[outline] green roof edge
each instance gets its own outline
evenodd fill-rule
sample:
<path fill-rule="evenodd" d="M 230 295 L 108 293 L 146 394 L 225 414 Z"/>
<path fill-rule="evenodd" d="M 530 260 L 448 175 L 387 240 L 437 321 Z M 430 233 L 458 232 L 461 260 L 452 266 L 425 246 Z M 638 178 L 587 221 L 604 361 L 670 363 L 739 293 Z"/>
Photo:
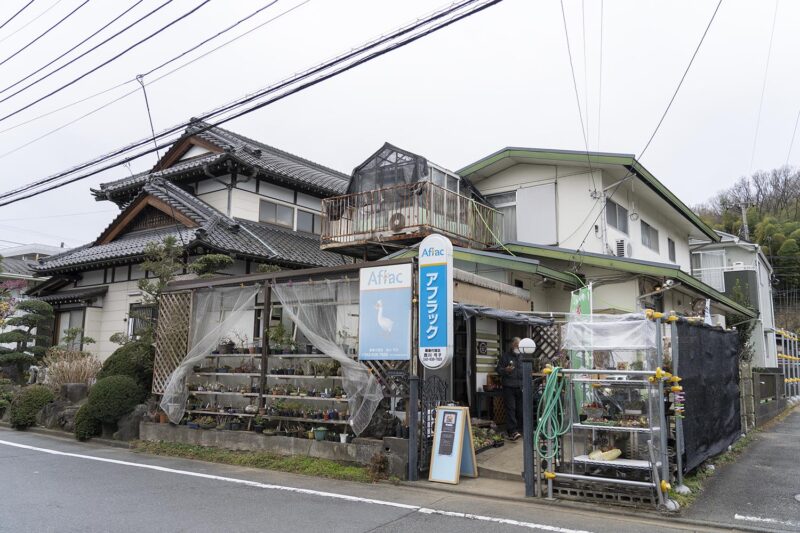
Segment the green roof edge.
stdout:
<path fill-rule="evenodd" d="M 504 246 L 511 252 L 525 253 L 539 257 L 568 261 L 578 261 L 582 264 L 598 267 L 603 267 L 633 273 L 677 278 L 680 282 L 694 289 L 750 318 L 758 318 L 756 312 L 739 304 L 728 297 L 677 267 L 663 266 L 645 262 L 640 262 L 631 259 L 623 260 L 608 256 L 598 257 L 594 255 L 581 254 L 576 251 L 557 250 L 547 247 L 541 247 L 533 245 L 508 244 Z"/>
<path fill-rule="evenodd" d="M 628 167 L 634 172 L 652 189 L 669 203 L 714 242 L 718 242 L 720 238 L 713 229 L 704 222 L 685 204 L 630 154 L 592 153 L 586 154 L 586 152 L 530 149 L 522 148 L 504 148 L 455 172 L 464 178 L 496 162 L 506 158 L 517 157 L 535 159 L 552 159 L 580 163 L 588 162 L 596 164 L 616 164 Z"/>

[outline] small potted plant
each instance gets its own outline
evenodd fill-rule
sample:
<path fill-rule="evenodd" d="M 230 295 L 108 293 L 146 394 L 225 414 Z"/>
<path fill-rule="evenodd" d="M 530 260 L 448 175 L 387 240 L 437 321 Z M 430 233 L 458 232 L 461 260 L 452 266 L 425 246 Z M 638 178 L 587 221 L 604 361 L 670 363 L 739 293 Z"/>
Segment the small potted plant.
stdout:
<path fill-rule="evenodd" d="M 323 426 L 319 426 L 315 428 L 314 427 L 313 433 L 314 431 L 314 437 L 316 441 L 323 441 L 326 439 L 328 431 L 328 428 L 327 428 Z"/>
<path fill-rule="evenodd" d="M 212 429 L 216 427 L 216 422 L 214 418 L 210 416 L 203 416 L 197 420 L 197 423 L 201 429 Z"/>
<path fill-rule="evenodd" d="M 229 354 L 233 353 L 233 351 L 235 344 L 230 338 L 226 337 L 222 337 L 219 342 L 217 349 L 219 354 Z"/>
<path fill-rule="evenodd" d="M 233 330 L 232 335 L 236 340 L 238 347 L 236 351 L 241 354 L 249 353 L 247 347 L 249 343 L 249 339 L 246 334 L 238 330 Z"/>
<path fill-rule="evenodd" d="M 243 422 L 241 418 L 237 417 L 231 421 L 230 426 L 230 430 L 234 431 L 238 431 L 242 429 Z"/>
<path fill-rule="evenodd" d="M 254 417 L 253 422 L 252 430 L 257 433 L 262 433 L 266 424 L 266 420 L 261 416 L 259 415 Z"/>

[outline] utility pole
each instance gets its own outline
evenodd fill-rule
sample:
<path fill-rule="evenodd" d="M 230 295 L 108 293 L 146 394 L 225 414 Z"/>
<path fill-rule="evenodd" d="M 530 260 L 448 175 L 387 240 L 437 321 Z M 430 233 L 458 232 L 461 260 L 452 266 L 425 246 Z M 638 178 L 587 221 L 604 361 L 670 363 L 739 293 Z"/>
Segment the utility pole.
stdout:
<path fill-rule="evenodd" d="M 742 224 L 743 238 L 749 242 L 749 229 L 747 219 L 747 212 L 746 212 L 748 205 L 745 203 L 741 203 L 740 206 L 742 218 Z"/>

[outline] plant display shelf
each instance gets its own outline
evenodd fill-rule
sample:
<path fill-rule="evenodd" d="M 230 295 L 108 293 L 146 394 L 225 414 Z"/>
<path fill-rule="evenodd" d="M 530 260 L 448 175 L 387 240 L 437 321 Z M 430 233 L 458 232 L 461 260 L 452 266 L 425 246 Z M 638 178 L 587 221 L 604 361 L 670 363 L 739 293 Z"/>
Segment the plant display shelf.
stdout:
<path fill-rule="evenodd" d="M 601 384 L 611 386 L 632 386 L 634 385 L 640 387 L 652 386 L 653 385 L 646 380 L 627 380 L 603 379 L 581 378 L 573 378 L 572 381 L 576 383 L 584 383 Z"/>
<path fill-rule="evenodd" d="M 244 393 L 232 391 L 189 391 L 190 395 L 192 394 L 199 395 L 234 395 L 246 397 L 257 397 L 259 393 Z"/>
<path fill-rule="evenodd" d="M 253 417 L 257 416 L 256 414 L 246 413 L 231 413 L 215 411 L 201 410 L 186 410 L 187 413 L 207 415 L 218 416 L 243 417 Z"/>
<path fill-rule="evenodd" d="M 276 420 L 294 422 L 299 422 L 311 424 L 349 425 L 349 420 L 330 420 L 316 419 L 297 417 L 292 417 L 277 415 L 261 415 L 263 419 Z"/>
<path fill-rule="evenodd" d="M 273 374 L 268 374 L 264 377 L 278 379 L 308 379 L 331 380 L 340 380 L 343 378 L 340 376 L 332 376 L 324 377 L 326 376 L 304 375 L 295 375 Z"/>
<path fill-rule="evenodd" d="M 248 358 L 254 358 L 259 357 L 263 354 L 257 353 L 249 353 L 245 354 L 209 354 L 204 357 L 211 358 L 225 358 L 229 357 Z"/>
<path fill-rule="evenodd" d="M 246 373 L 224 372 L 198 372 L 193 374 L 196 376 L 241 376 L 260 377 L 260 373 L 257 372 L 253 373 Z"/>
<path fill-rule="evenodd" d="M 571 458 L 574 463 L 593 466 L 636 469 L 647 470 L 651 470 L 652 466 L 649 460 L 623 459 L 621 458 L 610 461 L 598 460 L 589 459 L 588 455 L 581 455 Z"/>
<path fill-rule="evenodd" d="M 305 396 L 279 395 L 265 394 L 263 398 L 281 399 L 285 399 L 301 401 L 309 400 L 314 401 L 331 401 L 341 403 L 346 403 L 349 401 L 347 399 L 335 398 L 325 398 L 314 396 Z"/>
<path fill-rule="evenodd" d="M 599 424 L 595 425 L 596 424 L 573 423 L 572 427 L 580 429 L 584 429 L 606 431 L 618 431 L 642 433 L 648 433 L 660 430 L 660 427 L 632 427 L 608 425 Z"/>

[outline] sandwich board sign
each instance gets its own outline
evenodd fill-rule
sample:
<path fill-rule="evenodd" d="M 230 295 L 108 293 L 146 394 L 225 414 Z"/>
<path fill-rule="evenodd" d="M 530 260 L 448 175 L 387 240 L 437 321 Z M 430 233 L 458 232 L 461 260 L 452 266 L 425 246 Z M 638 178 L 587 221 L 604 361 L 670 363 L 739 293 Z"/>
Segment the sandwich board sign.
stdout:
<path fill-rule="evenodd" d="M 453 249 L 451 241 L 442 235 L 433 234 L 422 240 L 419 249 L 419 310 L 419 348 L 418 357 L 423 366 L 430 369 L 440 369 L 449 364 L 453 355 Z"/>
<path fill-rule="evenodd" d="M 436 414 L 434 438 L 429 474 L 429 481 L 458 484 L 461 475 L 472 477 L 478 476 L 469 411 L 467 407 L 446 406 L 436 408 Z"/>
<path fill-rule="evenodd" d="M 377 267 L 361 268 L 359 275 L 360 280 L 359 311 L 359 360 L 411 360 L 411 312 L 413 271 L 411 263 Z"/>

